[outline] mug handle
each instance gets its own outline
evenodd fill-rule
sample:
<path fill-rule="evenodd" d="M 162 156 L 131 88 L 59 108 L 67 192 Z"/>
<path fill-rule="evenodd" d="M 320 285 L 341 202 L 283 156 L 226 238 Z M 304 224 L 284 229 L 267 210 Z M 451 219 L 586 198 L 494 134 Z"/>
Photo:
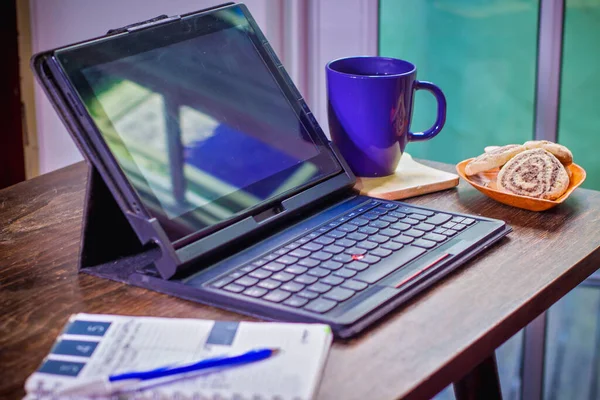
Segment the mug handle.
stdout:
<path fill-rule="evenodd" d="M 436 136 L 444 126 L 446 117 L 446 99 L 440 88 L 430 82 L 422 81 L 415 81 L 414 89 L 417 90 L 421 89 L 429 91 L 436 97 L 437 103 L 437 117 L 433 126 L 424 132 L 408 132 L 408 140 L 412 142 L 419 141 L 426 141 Z"/>

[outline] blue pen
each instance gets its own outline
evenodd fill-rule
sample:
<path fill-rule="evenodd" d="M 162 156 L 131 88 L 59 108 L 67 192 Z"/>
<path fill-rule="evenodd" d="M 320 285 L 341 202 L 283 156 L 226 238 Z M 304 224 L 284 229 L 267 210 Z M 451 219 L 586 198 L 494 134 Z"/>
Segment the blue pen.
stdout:
<path fill-rule="evenodd" d="M 239 355 L 215 357 L 184 365 L 166 366 L 151 370 L 143 371 L 128 372 L 92 380 L 66 388 L 54 394 L 61 396 L 79 396 L 83 397 L 96 396 L 108 396 L 124 390 L 130 390 L 137 384 L 144 381 L 189 373 L 214 368 L 226 368 L 255 362 L 267 359 L 277 354 L 280 350 L 276 348 L 263 348 L 251 350 Z"/>

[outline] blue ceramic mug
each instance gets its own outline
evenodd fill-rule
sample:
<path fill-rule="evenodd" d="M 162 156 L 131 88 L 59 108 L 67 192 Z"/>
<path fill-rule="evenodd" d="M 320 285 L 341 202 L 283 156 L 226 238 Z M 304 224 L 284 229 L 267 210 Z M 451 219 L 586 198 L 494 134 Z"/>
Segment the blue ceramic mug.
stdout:
<path fill-rule="evenodd" d="M 328 100 L 328 114 L 330 131 L 332 139 L 355 174 L 364 177 L 379 177 L 393 174 L 408 142 L 429 140 L 437 135 L 445 124 L 446 100 L 442 91 L 433 83 L 416 80 L 416 67 L 409 62 L 393 58 L 364 56 L 338 59 L 330 62 L 326 65 Z M 414 92 L 420 89 L 430 91 L 436 97 L 438 105 L 436 122 L 431 128 L 423 132 L 409 132 L 412 112 Z"/>

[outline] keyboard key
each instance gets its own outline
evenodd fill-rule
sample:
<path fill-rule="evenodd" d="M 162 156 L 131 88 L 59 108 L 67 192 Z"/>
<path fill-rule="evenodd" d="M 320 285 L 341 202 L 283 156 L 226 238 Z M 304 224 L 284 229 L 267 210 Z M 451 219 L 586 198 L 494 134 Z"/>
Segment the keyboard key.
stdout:
<path fill-rule="evenodd" d="M 287 255 L 285 255 L 277 259 L 277 262 L 287 265 L 291 265 L 297 262 L 298 260 L 298 258 Z"/>
<path fill-rule="evenodd" d="M 417 225 L 413 228 L 418 229 L 424 231 L 429 232 L 435 229 L 435 226 L 427 223 L 421 223 Z"/>
<path fill-rule="evenodd" d="M 457 223 L 461 223 L 463 222 L 465 218 L 463 217 L 456 217 L 452 218 L 451 222 Z"/>
<path fill-rule="evenodd" d="M 372 253 L 368 255 L 366 255 L 359 261 L 370 264 L 374 264 L 380 261 L 381 259 L 381 258 L 375 255 L 371 255 L 374 253 L 370 252 Z"/>
<path fill-rule="evenodd" d="M 395 217 L 388 215 L 386 215 L 379 218 L 381 219 L 379 220 L 391 223 L 395 223 L 398 222 L 399 219 Z"/>
<path fill-rule="evenodd" d="M 239 271 L 246 273 L 252 272 L 253 271 L 259 267 L 249 264 L 239 269 Z"/>
<path fill-rule="evenodd" d="M 304 258 L 311 254 L 310 251 L 301 249 L 296 249 L 291 252 L 287 255 L 299 258 Z"/>
<path fill-rule="evenodd" d="M 293 265 L 288 267 L 284 270 L 289 273 L 291 273 L 297 275 L 301 274 L 307 271 L 308 269 L 308 268 L 298 265 Z"/>
<path fill-rule="evenodd" d="M 423 236 L 425 232 L 422 231 L 417 229 L 411 229 L 403 233 L 405 235 L 411 236 L 417 238 Z"/>
<path fill-rule="evenodd" d="M 412 245 L 422 247 L 428 249 L 430 249 L 436 246 L 437 243 L 433 241 L 427 240 L 421 238 L 416 240 L 412 243 Z"/>
<path fill-rule="evenodd" d="M 333 275 L 338 276 L 344 278 L 350 278 L 356 275 L 358 273 L 357 272 L 351 269 L 345 267 L 341 269 L 333 272 Z"/>
<path fill-rule="evenodd" d="M 359 228 L 356 225 L 348 223 L 345 224 L 340 226 L 337 229 L 343 232 L 350 233 L 355 231 Z"/>
<path fill-rule="evenodd" d="M 401 219 L 401 218 L 405 218 L 407 215 L 401 212 L 393 211 L 395 212 L 391 212 L 387 215 L 394 217 Z"/>
<path fill-rule="evenodd" d="M 285 300 L 292 295 L 291 294 L 291 293 L 281 290 L 277 289 L 269 293 L 263 297 L 263 300 L 267 300 L 268 301 L 277 303 L 281 302 Z"/>
<path fill-rule="evenodd" d="M 399 235 L 402 232 L 399 230 L 394 229 L 390 228 L 386 228 L 388 229 L 384 229 L 380 230 L 379 234 L 382 235 L 390 237 L 394 237 Z"/>
<path fill-rule="evenodd" d="M 446 214 L 440 213 L 433 216 L 432 216 L 427 219 L 426 222 L 435 225 L 441 225 L 445 223 L 450 220 L 453 216 Z"/>
<path fill-rule="evenodd" d="M 331 270 L 336 270 L 342 267 L 344 265 L 340 262 L 335 261 L 331 260 L 329 260 L 320 264 L 320 267 L 325 268 Z"/>
<path fill-rule="evenodd" d="M 327 293 L 323 295 L 323 298 L 340 302 L 344 301 L 352 297 L 355 293 L 355 291 L 349 289 L 337 287 Z"/>
<path fill-rule="evenodd" d="M 302 249 L 310 251 L 317 251 L 323 248 L 323 245 L 317 243 L 311 242 L 309 243 L 307 243 L 301 247 Z"/>
<path fill-rule="evenodd" d="M 286 265 L 276 262 L 271 262 L 267 264 L 262 268 L 273 272 L 277 272 L 283 270 L 286 266 Z"/>
<path fill-rule="evenodd" d="M 457 224 L 450 222 L 448 222 L 444 224 L 443 223 L 442 228 L 448 229 L 451 229 Z"/>
<path fill-rule="evenodd" d="M 362 248 L 367 250 L 371 250 L 377 247 L 377 243 L 375 243 L 367 240 L 358 244 L 356 247 Z"/>
<path fill-rule="evenodd" d="M 356 291 L 360 291 L 365 289 L 369 286 L 366 283 L 354 280 L 347 280 L 341 285 L 343 288 L 347 288 Z"/>
<path fill-rule="evenodd" d="M 316 232 L 317 232 L 321 234 L 327 233 L 330 229 L 327 227 L 323 227 L 319 228 Z"/>
<path fill-rule="evenodd" d="M 339 254 L 333 257 L 333 261 L 339 262 L 342 263 L 347 263 L 352 261 L 353 260 L 351 256 L 352 255 L 344 254 Z"/>
<path fill-rule="evenodd" d="M 351 255 L 349 256 L 356 255 L 361 255 L 366 253 L 367 251 L 366 249 L 357 247 L 350 247 L 352 248 L 346 249 L 344 253 Z"/>
<path fill-rule="evenodd" d="M 346 265 L 346 267 L 356 271 L 362 271 L 368 268 L 369 266 L 369 264 L 359 261 L 354 261 Z"/>
<path fill-rule="evenodd" d="M 224 287 L 225 290 L 235 293 L 239 293 L 245 290 L 246 289 L 244 286 L 238 285 L 234 283 L 231 283 Z"/>
<path fill-rule="evenodd" d="M 368 235 L 376 234 L 378 231 L 378 229 L 370 226 L 365 226 L 358 229 L 359 234 L 360 233 L 362 233 Z M 356 239 L 350 238 L 354 240 Z"/>
<path fill-rule="evenodd" d="M 367 238 L 368 236 L 364 233 L 354 232 L 348 235 L 347 234 L 347 239 L 353 240 L 356 241 L 361 241 Z M 359 230 L 360 232 L 360 229 Z"/>
<path fill-rule="evenodd" d="M 295 293 L 300 291 L 304 289 L 305 285 L 295 282 L 287 282 L 281 286 L 281 289 L 290 292 Z"/>
<path fill-rule="evenodd" d="M 266 255 L 262 258 L 268 262 L 268 261 L 272 261 L 279 257 L 279 256 L 273 253 Z"/>
<path fill-rule="evenodd" d="M 378 248 L 371 251 L 370 254 L 381 258 L 389 256 L 392 252 L 391 250 L 383 248 Z"/>
<path fill-rule="evenodd" d="M 398 205 L 393 203 L 385 203 L 380 207 L 383 207 L 388 210 L 394 210 L 399 207 L 398 206 Z"/>
<path fill-rule="evenodd" d="M 410 244 L 414 239 L 414 238 L 409 236 L 403 235 L 402 235 L 392 239 L 396 242 L 398 242 L 404 244 Z"/>
<path fill-rule="evenodd" d="M 456 230 L 457 231 L 461 231 L 466 228 L 466 225 L 462 224 L 456 224 L 452 229 Z"/>
<path fill-rule="evenodd" d="M 347 233 L 336 229 L 325 235 L 328 237 L 330 237 L 336 239 L 343 238 L 346 234 Z"/>
<path fill-rule="evenodd" d="M 438 234 L 443 234 L 445 230 L 445 228 L 437 228 L 433 230 L 433 233 Z"/>
<path fill-rule="evenodd" d="M 325 299 L 316 299 L 307 304 L 303 309 L 313 312 L 322 314 L 327 312 L 334 308 L 338 304 L 334 301 Z"/>
<path fill-rule="evenodd" d="M 452 229 L 447 229 L 444 233 L 444 235 L 451 236 L 453 236 L 458 233 L 458 232 Z"/>
<path fill-rule="evenodd" d="M 259 280 L 248 276 L 245 276 L 235 281 L 235 283 L 242 286 L 249 287 L 255 285 L 258 281 Z"/>
<path fill-rule="evenodd" d="M 285 248 L 281 248 L 273 252 L 275 254 L 279 256 L 282 256 L 288 253 L 289 251 L 289 250 Z"/>
<path fill-rule="evenodd" d="M 319 261 L 315 259 L 311 258 L 306 258 L 299 261 L 298 264 L 299 265 L 311 268 L 314 267 L 319 264 Z"/>
<path fill-rule="evenodd" d="M 307 290 L 322 294 L 328 292 L 333 287 L 330 285 L 325 284 L 318 282 L 306 288 L 308 289 Z"/>
<path fill-rule="evenodd" d="M 364 218 L 356 218 L 348 222 L 350 223 L 357 226 L 361 227 L 367 225 L 369 222 L 369 220 Z"/>
<path fill-rule="evenodd" d="M 297 296 L 311 300 L 316 298 L 319 297 L 319 294 L 315 292 L 313 292 L 306 290 L 302 290 L 304 291 L 299 292 L 296 294 Z"/>
<path fill-rule="evenodd" d="M 315 268 L 314 268 L 307 272 L 308 275 L 318 277 L 323 277 L 329 275 L 329 274 L 331 271 L 327 269 L 319 267 Z"/>
<path fill-rule="evenodd" d="M 387 227 L 391 224 L 388 222 L 380 220 L 376 220 L 369 223 L 369 226 L 372 227 L 380 229 L 388 228 Z"/>
<path fill-rule="evenodd" d="M 211 283 L 211 286 L 216 288 L 220 288 L 232 282 L 235 279 L 228 276 L 221 278 Z"/>
<path fill-rule="evenodd" d="M 323 245 L 328 245 L 334 242 L 335 240 L 334 238 L 327 236 L 323 236 L 316 239 L 315 238 L 314 242 Z"/>
<path fill-rule="evenodd" d="M 442 242 L 446 240 L 448 238 L 444 235 L 433 233 L 427 233 L 427 234 L 423 236 L 423 239 L 429 240 L 437 242 Z"/>
<path fill-rule="evenodd" d="M 252 262 L 252 265 L 254 265 L 258 267 L 265 265 L 267 262 L 268 264 L 268 260 L 264 259 L 260 259 Z"/>
<path fill-rule="evenodd" d="M 435 213 L 431 211 L 427 210 L 417 209 L 413 212 L 416 213 L 421 214 L 427 216 L 427 217 L 431 217 L 431 216 L 435 215 Z"/>
<path fill-rule="evenodd" d="M 236 279 L 242 277 L 244 274 L 244 272 L 240 271 L 235 271 L 231 273 L 230 272 L 229 277 Z"/>
<path fill-rule="evenodd" d="M 394 251 L 399 249 L 403 247 L 403 245 L 404 244 L 393 241 L 389 241 L 382 245 L 382 248 L 387 249 Z"/>
<path fill-rule="evenodd" d="M 282 282 L 287 282 L 295 278 L 295 275 L 290 273 L 284 272 L 279 272 L 271 276 L 271 280 L 272 279 Z"/>
<path fill-rule="evenodd" d="M 370 237 L 369 236 L 369 241 L 375 242 L 381 244 L 386 242 L 391 239 L 390 238 L 386 236 L 380 235 L 374 235 Z"/>
<path fill-rule="evenodd" d="M 328 276 L 323 278 L 319 280 L 319 282 L 333 286 L 336 286 L 344 282 L 344 279 L 340 277 L 332 276 L 334 275 L 330 275 Z"/>
<path fill-rule="evenodd" d="M 418 221 L 423 221 L 427 219 L 428 218 L 424 215 L 413 213 L 412 213 L 408 215 L 410 216 L 408 217 L 415 219 L 420 220 Z"/>
<path fill-rule="evenodd" d="M 407 246 L 393 253 L 386 261 L 386 262 L 370 268 L 358 274 L 355 279 L 372 284 L 380 280 L 386 276 L 399 269 L 412 260 L 426 252 L 424 249 L 412 246 Z"/>
<path fill-rule="evenodd" d="M 317 238 L 321 235 L 317 232 L 313 232 L 305 236 L 308 237 L 306 238 L 313 239 Z"/>
<path fill-rule="evenodd" d="M 386 208 L 382 207 L 377 207 L 370 211 L 376 214 L 383 215 L 384 215 L 389 211 Z"/>
<path fill-rule="evenodd" d="M 318 259 L 316 260 L 324 261 L 330 259 L 333 255 L 330 253 L 323 251 L 319 251 L 314 253 L 310 256 L 312 259 Z"/>
<path fill-rule="evenodd" d="M 283 302 L 283 304 L 291 307 L 298 308 L 304 306 L 308 301 L 308 300 L 301 297 L 296 296 L 292 296 Z"/>
<path fill-rule="evenodd" d="M 356 243 L 356 241 L 355 240 L 351 240 L 347 238 L 343 238 L 345 239 L 340 239 L 336 240 L 335 244 L 338 246 L 341 246 L 346 248 L 354 246 Z"/>
<path fill-rule="evenodd" d="M 466 225 L 470 225 L 474 223 L 475 221 L 474 219 L 470 218 L 466 218 L 461 222 Z"/>
<path fill-rule="evenodd" d="M 402 218 L 402 222 L 413 225 L 416 225 L 420 223 L 420 221 L 416 219 L 408 217 L 403 219 Z"/>
<path fill-rule="evenodd" d="M 278 288 L 281 284 L 282 283 L 275 280 L 269 279 L 267 279 L 260 282 L 259 282 L 257 286 L 270 290 L 272 290 Z"/>
<path fill-rule="evenodd" d="M 340 246 L 334 245 L 329 245 L 324 248 L 323 251 L 333 254 L 338 254 L 344 251 L 345 249 L 345 248 Z"/>
<path fill-rule="evenodd" d="M 368 212 L 362 215 L 362 217 L 369 220 L 373 221 L 378 219 L 380 215 L 371 211 Z"/>
<path fill-rule="evenodd" d="M 392 224 L 390 228 L 392 228 L 396 230 L 405 231 L 411 229 L 412 226 L 409 224 L 402 222 L 398 222 L 394 224 Z"/>
<path fill-rule="evenodd" d="M 268 277 L 273 273 L 269 271 L 262 268 L 257 270 L 256 270 L 249 274 L 249 276 L 259 279 L 263 279 Z"/>
<path fill-rule="evenodd" d="M 298 248 L 299 246 L 300 248 L 300 243 L 294 242 L 285 246 L 285 248 L 290 249 L 288 250 L 293 250 Z"/>
<path fill-rule="evenodd" d="M 315 283 L 317 280 L 317 278 L 306 274 L 298 276 L 294 280 L 294 282 L 297 282 L 302 284 L 309 285 Z"/>
<path fill-rule="evenodd" d="M 266 289 L 258 287 L 252 287 L 247 289 L 242 293 L 245 295 L 256 298 L 260 298 L 268 292 Z"/>

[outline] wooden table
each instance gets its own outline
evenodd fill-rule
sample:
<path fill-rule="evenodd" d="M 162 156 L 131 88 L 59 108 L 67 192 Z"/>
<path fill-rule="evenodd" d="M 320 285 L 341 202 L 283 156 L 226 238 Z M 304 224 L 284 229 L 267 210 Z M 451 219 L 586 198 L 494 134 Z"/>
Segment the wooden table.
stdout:
<path fill-rule="evenodd" d="M 480 365 L 458 387 L 463 389 L 473 382 L 472 378 L 494 365 L 490 361 L 495 349 L 586 278 L 600 266 L 600 192 L 578 189 L 566 203 L 545 213 L 535 213 L 511 208 L 488 199 L 463 182 L 457 189 L 411 199 L 407 202 L 450 211 L 476 214 L 506 220 L 515 231 L 491 249 L 356 339 L 334 344 L 318 394 L 318 399 L 361 399 L 428 398 Z M 0 380 L 0 399 L 21 398 L 26 377 L 36 369 L 71 313 L 81 312 L 240 320 L 243 316 L 142 289 L 77 273 L 76 260 L 79 245 L 86 166 L 80 163 L 0 191 Z M 452 166 L 430 163 L 450 171 Z"/>

